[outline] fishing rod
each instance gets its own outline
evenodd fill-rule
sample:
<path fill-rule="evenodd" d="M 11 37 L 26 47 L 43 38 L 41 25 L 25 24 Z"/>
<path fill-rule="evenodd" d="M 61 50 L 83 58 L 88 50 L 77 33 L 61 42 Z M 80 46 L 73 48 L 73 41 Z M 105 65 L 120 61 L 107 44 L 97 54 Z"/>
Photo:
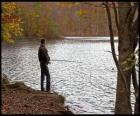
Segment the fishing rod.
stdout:
<path fill-rule="evenodd" d="M 61 60 L 53 59 L 50 61 L 58 61 L 69 62 L 82 63 L 82 62 L 75 61 L 65 60 Z"/>

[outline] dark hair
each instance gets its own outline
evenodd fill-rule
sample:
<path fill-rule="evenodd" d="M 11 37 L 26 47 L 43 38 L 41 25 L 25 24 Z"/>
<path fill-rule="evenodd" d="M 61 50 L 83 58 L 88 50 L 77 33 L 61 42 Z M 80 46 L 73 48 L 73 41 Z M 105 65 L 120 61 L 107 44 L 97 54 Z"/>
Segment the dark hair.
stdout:
<path fill-rule="evenodd" d="M 41 44 L 45 44 L 45 39 L 41 39 Z"/>

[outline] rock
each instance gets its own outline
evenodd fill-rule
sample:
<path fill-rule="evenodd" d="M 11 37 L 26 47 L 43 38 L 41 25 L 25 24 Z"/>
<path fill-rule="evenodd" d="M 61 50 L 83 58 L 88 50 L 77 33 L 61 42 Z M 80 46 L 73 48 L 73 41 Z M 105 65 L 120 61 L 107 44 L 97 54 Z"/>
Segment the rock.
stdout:
<path fill-rule="evenodd" d="M 5 85 L 10 84 L 9 80 L 5 74 L 2 74 L 2 79 L 1 77 L 2 81 L 2 84 L 7 84 Z"/>
<path fill-rule="evenodd" d="M 26 85 L 21 81 L 17 81 L 16 83 L 16 81 L 10 85 L 12 88 L 26 88 Z"/>
<path fill-rule="evenodd" d="M 58 95 L 58 99 L 59 103 L 64 104 L 65 100 L 65 99 L 62 95 Z"/>
<path fill-rule="evenodd" d="M 16 89 L 19 90 L 17 89 L 24 90 L 25 90 L 29 92 L 33 91 L 33 89 L 25 85 L 24 82 L 20 81 L 15 81 L 11 84 L 7 85 L 7 87 L 12 89 Z"/>

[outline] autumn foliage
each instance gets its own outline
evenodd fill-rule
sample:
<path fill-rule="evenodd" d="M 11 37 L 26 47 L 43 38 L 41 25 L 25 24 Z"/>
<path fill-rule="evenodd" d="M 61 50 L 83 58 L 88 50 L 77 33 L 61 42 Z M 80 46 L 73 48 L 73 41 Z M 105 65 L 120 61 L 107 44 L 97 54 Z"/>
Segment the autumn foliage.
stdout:
<path fill-rule="evenodd" d="M 89 5 L 82 2 L 3 2 L 2 5 L 2 36 L 3 40 L 9 43 L 13 43 L 15 39 L 22 35 L 23 38 L 35 38 L 35 39 L 39 38 L 52 39 L 56 39 L 60 37 L 61 36 L 109 36 L 109 31 L 107 27 L 107 20 L 106 13 L 105 9 L 101 8 L 97 8 L 93 6 L 89 6 Z M 115 34 L 117 33 L 115 25 L 113 25 L 113 29 Z M 114 18 L 113 21 L 114 23 Z"/>
<path fill-rule="evenodd" d="M 20 17 L 23 19 L 23 22 L 22 26 L 24 30 L 23 33 L 25 37 L 32 38 L 40 38 L 51 39 L 55 39 L 59 38 L 59 30 L 57 25 L 52 16 L 52 11 L 51 7 L 50 7 L 46 5 L 48 3 L 43 4 L 39 2 L 34 2 L 32 3 L 18 3 L 19 13 Z"/>
<path fill-rule="evenodd" d="M 21 24 L 21 20 L 19 16 L 17 16 L 16 12 L 17 8 L 16 3 L 12 2 L 3 2 L 2 5 L 2 24 L 1 22 L 2 28 L 2 39 L 7 42 L 9 43 L 13 43 L 15 38 L 16 38 L 22 35 L 22 29 L 20 25 Z"/>

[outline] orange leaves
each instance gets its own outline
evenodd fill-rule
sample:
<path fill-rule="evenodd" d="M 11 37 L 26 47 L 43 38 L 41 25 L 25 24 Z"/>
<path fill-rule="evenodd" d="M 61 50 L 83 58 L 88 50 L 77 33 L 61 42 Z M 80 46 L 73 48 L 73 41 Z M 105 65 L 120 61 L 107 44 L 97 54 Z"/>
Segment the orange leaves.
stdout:
<path fill-rule="evenodd" d="M 9 2 L 11 3 L 7 2 L 3 2 L 2 5 L 2 21 L 3 23 L 7 23 L 12 22 L 12 20 L 14 16 L 13 14 L 15 13 L 16 8 L 16 4 L 12 2 L 13 3 Z"/>
<path fill-rule="evenodd" d="M 9 23 L 14 21 L 12 20 L 17 21 L 19 20 L 19 17 L 16 16 L 15 13 L 16 8 L 17 8 L 15 3 L 11 2 L 3 2 L 2 5 L 2 23 Z"/>
<path fill-rule="evenodd" d="M 3 105 L 2 109 L 2 113 L 7 113 L 9 109 L 9 106 L 7 105 Z"/>
<path fill-rule="evenodd" d="M 7 102 L 9 102 L 5 97 L 2 101 L 2 113 L 7 113 L 9 110 L 9 103 Z"/>
<path fill-rule="evenodd" d="M 6 15 L 2 14 L 2 23 L 7 23 L 16 22 L 20 22 L 21 21 L 20 17 L 12 15 Z"/>

